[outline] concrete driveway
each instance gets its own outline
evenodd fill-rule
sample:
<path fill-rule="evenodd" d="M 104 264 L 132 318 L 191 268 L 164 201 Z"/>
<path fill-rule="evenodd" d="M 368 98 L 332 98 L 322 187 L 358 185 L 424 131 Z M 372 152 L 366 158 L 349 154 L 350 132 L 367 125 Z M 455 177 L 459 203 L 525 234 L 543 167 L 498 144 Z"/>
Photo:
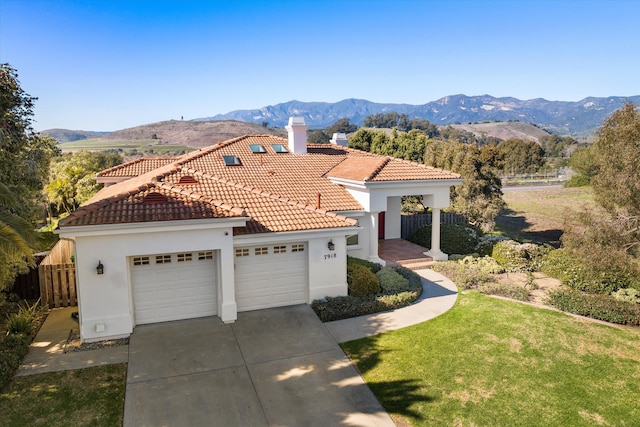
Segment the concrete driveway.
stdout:
<path fill-rule="evenodd" d="M 124 426 L 323 426 L 338 425 L 361 426 L 394 426 L 392 421 L 333 338 L 307 305 L 240 313 L 235 324 L 225 325 L 216 317 L 173 322 L 136 327 L 129 344 L 129 360 L 124 419 Z"/>

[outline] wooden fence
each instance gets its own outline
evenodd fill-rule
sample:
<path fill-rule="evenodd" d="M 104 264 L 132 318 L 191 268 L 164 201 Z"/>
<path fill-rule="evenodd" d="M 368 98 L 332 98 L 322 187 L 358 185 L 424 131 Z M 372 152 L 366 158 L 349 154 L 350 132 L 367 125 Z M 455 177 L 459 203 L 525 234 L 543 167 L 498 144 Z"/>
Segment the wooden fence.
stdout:
<path fill-rule="evenodd" d="M 39 267 L 40 287 L 40 295 L 42 304 L 52 308 L 71 306 L 77 306 L 77 300 L 75 270 L 75 265 L 72 258 L 74 250 L 74 243 L 68 240 L 60 240 L 42 262 Z"/>
<path fill-rule="evenodd" d="M 402 215 L 401 220 L 401 239 L 407 240 L 415 230 L 426 225 L 430 225 L 432 221 L 432 213 L 427 213 L 425 214 Z M 465 216 L 453 213 L 440 213 L 440 220 L 441 224 L 465 224 L 469 222 Z"/>
<path fill-rule="evenodd" d="M 20 299 L 31 300 L 38 300 L 40 297 L 40 291 L 39 272 L 38 265 L 42 262 L 46 255 L 45 253 L 34 254 L 35 267 L 31 268 L 28 273 L 18 275 L 13 285 L 7 291 L 17 294 Z"/>

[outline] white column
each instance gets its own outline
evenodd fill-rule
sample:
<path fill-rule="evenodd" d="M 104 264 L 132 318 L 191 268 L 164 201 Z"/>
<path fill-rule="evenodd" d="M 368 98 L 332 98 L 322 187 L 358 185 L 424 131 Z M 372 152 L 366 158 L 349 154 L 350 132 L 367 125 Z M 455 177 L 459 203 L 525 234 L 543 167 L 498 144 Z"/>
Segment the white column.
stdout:
<path fill-rule="evenodd" d="M 385 216 L 385 239 L 396 239 L 401 238 L 401 197 L 399 196 L 387 197 L 387 208 Z"/>
<path fill-rule="evenodd" d="M 378 240 L 379 218 L 379 212 L 370 212 L 369 215 L 370 224 L 369 243 L 369 255 L 368 260 L 372 262 L 378 263 L 384 266 L 385 262 L 379 258 L 378 251 Z"/>
<path fill-rule="evenodd" d="M 235 252 L 233 248 L 232 239 L 228 239 L 231 243 L 219 251 L 219 259 L 220 265 L 218 265 L 221 273 L 219 277 L 221 283 L 217 283 L 220 288 L 219 296 L 220 300 L 219 306 L 220 310 L 218 315 L 224 323 L 233 323 L 237 318 L 237 305 L 235 299 L 235 269 L 234 265 L 235 259 Z"/>
<path fill-rule="evenodd" d="M 440 250 L 440 208 L 432 208 L 432 230 L 431 247 L 429 251 L 424 254 L 432 258 L 436 261 L 448 261 L 448 255 L 444 253 Z"/>

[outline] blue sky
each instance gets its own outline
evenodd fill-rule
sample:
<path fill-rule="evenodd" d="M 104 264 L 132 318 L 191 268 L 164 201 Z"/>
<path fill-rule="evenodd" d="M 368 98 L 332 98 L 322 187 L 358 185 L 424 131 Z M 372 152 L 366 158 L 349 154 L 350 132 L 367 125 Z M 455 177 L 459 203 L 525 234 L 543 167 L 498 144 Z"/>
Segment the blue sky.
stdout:
<path fill-rule="evenodd" d="M 293 100 L 334 102 L 347 98 L 361 98 L 376 102 L 422 104 L 456 94 L 577 101 L 588 96 L 640 96 L 640 0 L 578 1 L 481 1 L 402 1 L 301 1 L 142 1 L 0 0 L 0 61 L 16 67 L 24 91 L 39 98 L 35 111 L 35 129 L 62 128 L 109 131 L 163 120 L 200 118 L 239 109 L 252 109 Z"/>

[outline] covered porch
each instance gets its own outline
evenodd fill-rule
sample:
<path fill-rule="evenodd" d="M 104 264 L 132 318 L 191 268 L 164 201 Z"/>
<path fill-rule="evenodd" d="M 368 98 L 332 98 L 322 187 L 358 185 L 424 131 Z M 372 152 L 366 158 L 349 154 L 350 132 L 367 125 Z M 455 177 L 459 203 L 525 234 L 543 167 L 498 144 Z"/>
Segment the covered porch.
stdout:
<path fill-rule="evenodd" d="M 433 264 L 435 261 L 424 253 L 429 249 L 400 238 L 393 238 L 395 239 L 381 240 L 378 241 L 378 256 L 384 261 L 386 265 L 391 267 L 400 266 L 408 268 L 425 268 Z"/>

